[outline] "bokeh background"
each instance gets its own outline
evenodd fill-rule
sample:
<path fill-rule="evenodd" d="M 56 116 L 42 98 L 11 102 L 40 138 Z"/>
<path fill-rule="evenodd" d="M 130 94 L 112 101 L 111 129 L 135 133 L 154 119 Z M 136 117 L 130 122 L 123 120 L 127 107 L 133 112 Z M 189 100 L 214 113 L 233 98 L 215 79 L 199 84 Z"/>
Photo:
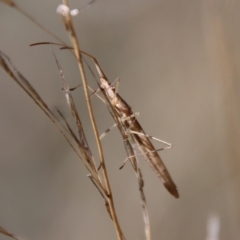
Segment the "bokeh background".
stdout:
<path fill-rule="evenodd" d="M 147 133 L 172 143 L 174 148 L 160 153 L 179 189 L 180 199 L 176 200 L 167 192 L 143 159 L 139 159 L 145 182 L 145 189 L 150 216 L 153 240 L 193 240 L 218 240 L 240 240 L 240 106 L 239 102 L 240 50 L 239 46 L 240 34 L 240 2 L 232 0 L 182 0 L 120 1 L 98 0 L 85 9 L 86 1 L 69 1 L 72 8 L 84 8 L 74 19 L 82 49 L 96 56 L 110 81 L 121 77 L 120 94 L 132 107 L 133 111 L 140 112 L 139 120 Z M 52 124 L 33 102 L 1 69 L 0 74 L 1 87 L 0 92 L 0 225 L 24 240 L 107 239 L 117 239 L 116 234 L 101 197 L 87 177 L 87 171 Z M 61 90 L 61 80 L 49 46 L 29 47 L 30 43 L 55 40 L 17 11 L 0 2 L 0 50 L 9 56 L 15 65 L 33 85 L 53 110 L 57 106 L 62 110 L 67 119 L 71 121 L 71 116 Z M 127 239 L 137 240 L 145 239 L 137 181 L 129 163 L 122 170 L 118 169 L 126 157 L 121 137 L 116 128 L 103 139 L 103 145 L 117 212 L 122 229 Z M 18 5 L 66 42 L 68 38 L 56 9 L 60 1 L 15 1 Z M 72 54 L 54 49 L 70 86 L 74 87 L 80 83 L 80 76 Z M 97 152 L 85 103 L 83 92 L 81 88 L 73 92 L 92 150 L 98 160 Z M 101 133 L 113 124 L 105 106 L 98 99 L 92 98 Z M 219 237 L 209 238 L 215 232 Z M 1 234 L 0 240 L 9 239 Z"/>

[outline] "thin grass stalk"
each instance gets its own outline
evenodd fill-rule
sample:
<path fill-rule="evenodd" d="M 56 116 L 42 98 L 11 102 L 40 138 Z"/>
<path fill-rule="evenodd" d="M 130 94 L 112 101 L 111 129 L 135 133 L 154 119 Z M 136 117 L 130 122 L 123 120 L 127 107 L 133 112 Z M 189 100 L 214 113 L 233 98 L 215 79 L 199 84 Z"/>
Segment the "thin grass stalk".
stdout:
<path fill-rule="evenodd" d="M 77 59 L 79 69 L 81 77 L 82 77 L 83 86 L 87 103 L 87 105 L 89 112 L 90 118 L 92 125 L 98 148 L 104 179 L 106 186 L 107 191 L 107 195 L 109 203 L 110 212 L 117 232 L 118 238 L 120 240 L 124 239 L 124 236 L 120 227 L 117 217 L 115 209 L 114 204 L 112 193 L 109 180 L 105 163 L 104 158 L 102 147 L 99 137 L 99 135 L 96 123 L 94 116 L 90 98 L 86 76 L 80 52 L 80 48 L 77 37 L 72 18 L 69 12 L 64 16 L 62 16 L 63 21 L 66 29 L 69 34 L 70 41 L 71 41 L 74 49 L 75 55 Z M 63 4 L 68 7 L 68 2 L 67 0 L 63 0 Z"/>
<path fill-rule="evenodd" d="M 135 172 L 136 176 L 138 180 L 139 189 L 141 200 L 142 210 L 144 223 L 146 240 L 151 240 L 151 235 L 150 220 L 148 211 L 147 206 L 146 199 L 144 191 L 144 183 L 141 171 L 138 165 L 138 163 L 136 157 L 137 154 L 135 153 L 134 148 L 133 146 L 137 144 L 131 136 L 129 133 L 127 136 L 127 131 L 125 131 L 124 127 L 120 122 L 117 116 L 117 114 L 111 106 L 110 108 L 110 112 L 117 125 L 118 128 L 123 138 L 125 150 L 126 150 L 128 157 Z M 106 93 L 103 90 L 104 94 Z"/>

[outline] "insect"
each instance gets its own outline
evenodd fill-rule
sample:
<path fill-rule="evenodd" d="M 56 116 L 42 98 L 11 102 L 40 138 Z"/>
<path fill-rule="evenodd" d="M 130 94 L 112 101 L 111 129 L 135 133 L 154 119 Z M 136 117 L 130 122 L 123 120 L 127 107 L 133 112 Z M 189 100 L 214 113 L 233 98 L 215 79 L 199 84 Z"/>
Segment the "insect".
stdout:
<path fill-rule="evenodd" d="M 145 158 L 149 165 L 159 178 L 162 180 L 165 187 L 174 197 L 179 198 L 179 194 L 177 188 L 164 164 L 157 151 L 151 142 L 149 138 L 157 139 L 147 135 L 146 135 L 143 129 L 139 123 L 136 118 L 136 114 L 133 113 L 131 108 L 121 97 L 116 91 L 115 89 L 108 80 L 97 61 L 93 56 L 85 52 L 81 52 L 81 53 L 88 56 L 94 61 L 97 71 L 100 76 L 100 87 L 104 92 L 108 100 L 111 105 L 112 109 L 114 109 L 117 114 L 119 121 L 127 132 L 138 146 L 140 149 L 141 153 Z M 166 148 L 168 148 L 172 146 L 165 142 L 160 140 L 162 142 L 170 146 Z"/>
<path fill-rule="evenodd" d="M 113 113 L 112 115 L 117 124 L 121 124 L 120 129 L 124 128 L 127 134 L 124 134 L 121 129 L 120 131 L 122 135 L 125 140 L 127 135 L 132 145 L 137 144 L 141 152 L 141 155 L 145 156 L 145 158 L 149 165 L 158 177 L 162 180 L 165 187 L 174 197 L 179 198 L 179 194 L 177 188 L 170 175 L 162 160 L 157 151 L 151 142 L 150 138 L 157 140 L 165 144 L 170 148 L 171 144 L 161 140 L 152 137 L 146 134 L 136 118 L 136 114 L 133 113 L 131 108 L 121 97 L 116 91 L 112 84 L 108 80 L 100 66 L 96 58 L 89 54 L 85 52 L 81 51 L 81 54 L 88 56 L 94 63 L 98 73 L 100 77 L 100 87 L 112 108 L 117 115 L 118 119 L 115 119 L 115 115 Z M 62 46 L 61 49 L 72 49 L 72 47 L 64 46 L 61 44 L 46 42 L 31 44 L 31 46 L 43 44 L 52 44 Z M 167 149 L 163 148 L 159 150 Z"/>

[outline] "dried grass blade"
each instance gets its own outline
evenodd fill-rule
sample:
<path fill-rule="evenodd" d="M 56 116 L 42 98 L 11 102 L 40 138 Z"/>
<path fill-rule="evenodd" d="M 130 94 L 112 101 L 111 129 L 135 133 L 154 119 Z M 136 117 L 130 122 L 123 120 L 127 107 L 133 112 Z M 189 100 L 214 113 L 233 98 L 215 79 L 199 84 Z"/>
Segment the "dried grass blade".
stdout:
<path fill-rule="evenodd" d="M 107 196 L 108 198 L 109 207 L 112 218 L 117 234 L 119 240 L 121 240 L 125 239 L 123 233 L 119 224 L 115 209 L 114 204 L 113 198 L 107 171 L 104 158 L 102 146 L 99 138 L 99 134 L 95 118 L 93 112 L 92 106 L 88 89 L 88 86 L 85 71 L 82 60 L 78 41 L 72 18 L 69 12 L 67 12 L 69 13 L 63 16 L 62 14 L 62 19 L 66 29 L 69 35 L 70 40 L 72 43 L 77 61 L 82 80 L 84 90 L 88 109 L 90 118 L 95 136 L 99 153 L 101 163 L 101 167 L 103 174 L 106 187 L 108 194 Z M 62 0 L 63 4 L 69 9 L 68 2 L 67 0 Z"/>
<path fill-rule="evenodd" d="M 145 235 L 147 240 L 149 240 L 151 239 L 151 235 L 150 222 L 149 215 L 147 207 L 146 199 L 144 191 L 144 183 L 142 174 L 140 169 L 138 165 L 138 161 L 137 161 L 136 157 L 131 157 L 131 159 L 130 161 L 132 165 L 138 180 L 140 194 L 141 198 L 141 202 L 143 214 L 143 216 L 145 227 Z M 131 144 L 128 137 L 128 147 L 127 145 L 128 150 L 125 150 L 128 152 L 128 156 L 135 156 L 136 154 L 136 152 L 134 150 L 134 145 L 132 142 Z"/>
<path fill-rule="evenodd" d="M 82 125 L 77 109 L 72 96 L 70 92 L 70 89 L 65 78 L 63 71 L 53 51 L 52 52 L 59 71 L 63 84 L 63 88 L 62 88 L 65 94 L 67 102 L 75 121 L 78 131 L 78 137 L 79 135 L 78 144 L 79 146 L 82 154 L 87 161 L 92 170 L 96 175 L 97 173 L 97 169 L 96 164 L 93 157 L 86 138 Z M 69 127 L 69 125 L 67 125 L 70 130 L 72 135 L 76 142 L 76 137 L 73 133 L 73 132 Z"/>
<path fill-rule="evenodd" d="M 136 158 L 136 152 L 133 147 L 137 145 L 134 141 L 134 140 L 130 134 L 126 135 L 127 131 L 125 131 L 124 127 L 119 120 L 116 121 L 117 117 L 118 116 L 113 116 L 121 134 L 123 138 L 124 142 L 125 149 L 130 160 L 132 166 L 135 172 L 136 176 L 138 180 L 139 189 L 141 201 L 143 217 L 145 229 L 145 235 L 147 240 L 151 240 L 151 235 L 150 220 L 144 190 L 144 184 L 143 177 Z"/>
<path fill-rule="evenodd" d="M 25 77 L 17 70 L 7 55 L 0 51 L 0 64 L 3 68 L 14 81 L 27 93 L 42 110 L 45 109 L 45 110 L 48 114 L 50 113 L 54 116 L 51 112 L 47 105 Z M 10 69 L 12 68 L 13 70 Z"/>
<path fill-rule="evenodd" d="M 105 196 L 99 187 L 99 185 L 95 182 L 95 178 L 91 175 L 88 175 L 88 176 L 95 187 L 96 187 L 100 194 L 102 196 L 104 200 L 104 204 L 111 219 L 113 220 L 110 209 L 109 203 L 106 197 L 106 193 L 105 192 Z"/>
<path fill-rule="evenodd" d="M 47 116 L 62 135 L 67 142 L 75 153 L 81 160 L 81 157 L 78 152 L 73 145 L 70 140 L 64 132 L 63 129 L 66 130 L 64 126 L 60 123 L 51 111 L 47 105 L 42 99 L 40 96 L 31 85 L 27 79 L 16 69 L 10 60 L 5 54 L 0 51 L 0 64 L 10 77 L 20 86 L 35 103 Z M 14 69 L 15 70 L 11 70 L 10 67 Z"/>
<path fill-rule="evenodd" d="M 5 54 L 0 51 L 0 64 L 7 73 L 30 97 L 39 107 L 48 117 L 53 123 L 60 133 L 61 133 L 72 149 L 76 154 L 80 160 L 84 163 L 87 169 L 95 178 L 95 180 L 99 185 L 103 191 L 107 194 L 107 193 L 103 185 L 96 172 L 92 168 L 88 166 L 71 142 L 69 138 L 67 136 L 63 131 L 63 129 L 68 131 L 68 132 L 75 141 L 80 149 L 82 153 L 84 153 L 83 157 L 84 156 L 89 156 L 89 154 L 86 154 L 86 151 L 83 151 L 83 148 L 81 144 L 71 129 L 65 118 L 63 116 L 61 112 L 57 108 L 57 110 L 59 114 L 63 119 L 67 127 L 67 129 L 60 123 L 59 122 L 47 105 L 25 77 L 15 68 L 10 60 Z M 14 70 L 13 69 L 12 71 L 8 65 L 9 62 L 10 65 Z M 7 64 L 6 59 L 8 62 L 8 63 Z M 85 147 L 84 150 L 86 150 Z M 83 158 L 86 159 L 88 158 Z"/>
<path fill-rule="evenodd" d="M 91 176 L 97 184 L 98 185 L 97 189 L 99 190 L 100 189 L 102 190 L 101 193 L 104 192 L 105 196 L 107 194 L 106 190 L 102 183 L 100 177 L 99 179 L 98 173 L 94 171 L 89 163 L 91 161 L 87 158 L 88 156 L 89 155 L 85 152 L 86 150 L 82 145 L 72 129 L 68 123 L 66 119 L 61 112 L 57 109 L 58 112 L 61 117 L 65 123 L 67 127 L 68 131 L 76 143 L 80 150 L 83 156 L 81 159 L 83 163 L 86 168 L 90 173 Z"/>
<path fill-rule="evenodd" d="M 6 236 L 10 237 L 16 240 L 21 240 L 13 234 L 7 231 L 7 230 L 0 226 L 0 233 L 1 233 Z"/>

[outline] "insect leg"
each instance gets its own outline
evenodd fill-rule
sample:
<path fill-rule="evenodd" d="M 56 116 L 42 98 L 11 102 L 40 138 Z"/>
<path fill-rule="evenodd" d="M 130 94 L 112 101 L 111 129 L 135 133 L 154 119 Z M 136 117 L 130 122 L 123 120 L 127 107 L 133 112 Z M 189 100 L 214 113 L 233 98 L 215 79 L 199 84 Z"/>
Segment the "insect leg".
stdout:
<path fill-rule="evenodd" d="M 168 146 L 163 148 L 161 148 L 154 151 L 159 151 L 172 148 L 173 146 L 172 144 L 157 138 L 150 135 L 149 135 L 142 133 L 130 130 L 130 133 L 135 134 L 140 136 L 144 136 L 151 139 L 155 140 L 164 144 Z"/>
<path fill-rule="evenodd" d="M 117 123 L 114 123 L 113 125 L 100 135 L 99 139 L 102 140 L 107 134 L 108 133 L 114 128 L 117 126 Z"/>

